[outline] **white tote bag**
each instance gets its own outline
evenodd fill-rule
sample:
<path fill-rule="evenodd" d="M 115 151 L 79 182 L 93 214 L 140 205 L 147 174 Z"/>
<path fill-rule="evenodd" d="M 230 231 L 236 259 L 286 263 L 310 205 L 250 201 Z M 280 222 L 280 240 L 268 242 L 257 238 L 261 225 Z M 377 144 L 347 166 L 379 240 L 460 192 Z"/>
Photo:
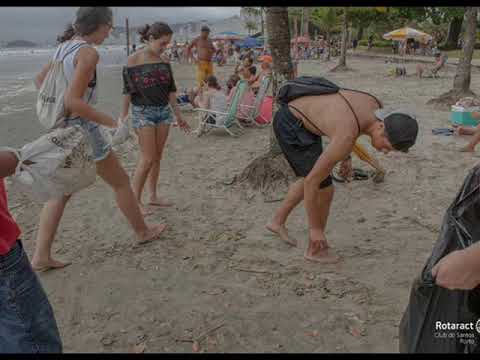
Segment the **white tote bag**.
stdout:
<path fill-rule="evenodd" d="M 84 132 L 79 125 L 65 128 L 58 128 L 32 142 L 25 145 L 19 150 L 8 148 L 1 148 L 1 150 L 14 152 L 19 160 L 15 173 L 12 177 L 13 183 L 20 191 L 25 193 L 34 200 L 43 202 L 53 198 L 58 198 L 64 195 L 72 194 L 93 184 L 96 178 L 96 169 L 92 154 L 91 147 Z M 28 166 L 25 161 L 32 162 Z"/>

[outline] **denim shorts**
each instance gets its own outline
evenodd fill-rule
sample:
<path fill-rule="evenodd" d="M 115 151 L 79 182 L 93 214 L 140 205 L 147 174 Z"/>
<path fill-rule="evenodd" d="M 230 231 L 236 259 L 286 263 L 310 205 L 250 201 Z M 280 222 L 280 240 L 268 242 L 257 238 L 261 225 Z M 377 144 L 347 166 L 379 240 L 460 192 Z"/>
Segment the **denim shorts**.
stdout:
<path fill-rule="evenodd" d="M 0 353 L 62 353 L 62 344 L 53 311 L 45 292 L 32 268 L 23 247 L 19 239 L 7 255 L 0 256 Z"/>
<path fill-rule="evenodd" d="M 110 143 L 106 140 L 103 134 L 99 124 L 93 122 L 79 117 L 65 120 L 65 126 L 80 125 L 87 135 L 88 139 L 93 151 L 94 161 L 100 161 L 106 158 L 110 152 L 112 147 Z"/>
<path fill-rule="evenodd" d="M 161 124 L 173 124 L 175 121 L 174 115 L 170 106 L 169 105 L 161 106 L 140 106 L 132 105 L 132 126 L 136 129 L 148 126 L 153 127 L 157 127 Z"/>

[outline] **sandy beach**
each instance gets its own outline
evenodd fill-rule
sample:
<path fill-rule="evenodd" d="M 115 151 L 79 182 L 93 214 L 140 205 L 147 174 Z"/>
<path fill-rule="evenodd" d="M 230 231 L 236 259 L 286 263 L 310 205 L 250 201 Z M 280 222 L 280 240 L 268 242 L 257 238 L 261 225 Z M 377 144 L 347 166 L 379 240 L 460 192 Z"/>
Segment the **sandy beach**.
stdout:
<path fill-rule="evenodd" d="M 427 101 L 451 88 L 455 70 L 449 66 L 439 79 L 391 78 L 386 75 L 392 65 L 380 60 L 348 57 L 348 62 L 355 72 L 328 73 L 335 63 L 308 61 L 300 64 L 299 74 L 324 76 L 345 87 L 371 92 L 386 104 L 414 104 L 421 129 L 417 145 L 407 154 L 376 155 L 387 170 L 385 182 L 376 185 L 370 180 L 337 185 L 327 230 L 328 241 L 343 259 L 339 265 L 322 265 L 305 262 L 302 255 L 307 236 L 307 222 L 304 208 L 299 208 L 292 214 L 288 227 L 292 235 L 300 240 L 300 248 L 292 248 L 268 233 L 265 227 L 278 203 L 264 198 L 261 193 L 226 184 L 255 158 L 263 153 L 268 143 L 269 129 L 247 129 L 243 137 L 233 138 L 219 131 L 202 137 L 187 136 L 177 128 L 172 129 L 164 155 L 160 177 L 160 194 L 174 202 L 174 207 L 157 210 L 146 219 L 150 222 L 165 221 L 170 225 L 161 240 L 132 250 L 133 234 L 117 207 L 110 189 L 100 179 L 91 187 L 75 195 L 66 210 L 54 246 L 54 257 L 74 262 L 68 268 L 39 275 L 54 309 L 66 352 L 133 352 L 144 347 L 146 352 L 398 352 L 398 325 L 408 300 L 411 283 L 421 270 L 437 237 L 443 215 L 467 173 L 478 161 L 478 155 L 458 152 L 465 139 L 432 135 L 431 128 L 448 126 L 448 112 L 437 111 L 425 105 Z M 43 133 L 33 113 L 36 94 L 28 77 L 17 96 L 0 97 L 0 145 L 19 147 Z M 22 238 L 28 254 L 32 254 L 41 205 L 32 203 L 21 194 L 9 192 L 11 210 L 23 230 Z M 119 115 L 122 88 L 120 65 L 110 65 L 99 68 L 99 109 Z M 195 69 L 190 65 L 173 65 L 178 88 L 193 86 Z M 131 175 L 139 152 L 133 141 L 119 148 L 123 165 Z M 480 93 L 480 72 L 475 67 L 472 71 L 472 91 Z M 222 81 L 232 72 L 231 66 L 215 69 Z M 369 170 L 367 165 L 354 158 L 354 166 Z M 195 127 L 198 120 L 186 113 L 188 122 Z M 414 75 L 416 65 L 408 63 L 407 72 Z"/>

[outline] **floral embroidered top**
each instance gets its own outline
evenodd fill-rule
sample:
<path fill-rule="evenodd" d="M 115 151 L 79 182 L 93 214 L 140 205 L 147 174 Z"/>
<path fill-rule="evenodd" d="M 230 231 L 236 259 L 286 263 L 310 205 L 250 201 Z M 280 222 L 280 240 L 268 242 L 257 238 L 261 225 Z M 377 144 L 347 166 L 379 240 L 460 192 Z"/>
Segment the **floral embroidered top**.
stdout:
<path fill-rule="evenodd" d="M 123 94 L 131 94 L 131 103 L 136 106 L 166 106 L 169 102 L 169 94 L 177 91 L 171 67 L 169 63 L 147 63 L 130 67 L 124 67 L 122 72 L 124 88 L 123 89 Z"/>

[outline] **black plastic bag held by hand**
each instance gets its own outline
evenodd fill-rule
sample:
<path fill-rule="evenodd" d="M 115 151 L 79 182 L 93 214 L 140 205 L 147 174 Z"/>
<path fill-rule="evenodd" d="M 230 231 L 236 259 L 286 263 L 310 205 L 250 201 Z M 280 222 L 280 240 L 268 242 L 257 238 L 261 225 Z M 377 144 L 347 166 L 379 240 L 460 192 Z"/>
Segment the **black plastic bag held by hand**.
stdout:
<path fill-rule="evenodd" d="M 399 329 L 399 351 L 406 353 L 468 353 L 475 352 L 480 346 L 480 333 L 475 329 L 480 316 L 480 292 L 478 288 L 471 290 L 450 290 L 437 286 L 432 275 L 432 268 L 444 257 L 454 251 L 464 249 L 480 239 L 480 166 L 476 166 L 470 171 L 456 197 L 447 210 L 444 217 L 439 237 L 419 277 L 415 279 L 411 290 L 409 303 L 402 318 Z M 464 326 L 451 324 L 469 324 Z"/>

